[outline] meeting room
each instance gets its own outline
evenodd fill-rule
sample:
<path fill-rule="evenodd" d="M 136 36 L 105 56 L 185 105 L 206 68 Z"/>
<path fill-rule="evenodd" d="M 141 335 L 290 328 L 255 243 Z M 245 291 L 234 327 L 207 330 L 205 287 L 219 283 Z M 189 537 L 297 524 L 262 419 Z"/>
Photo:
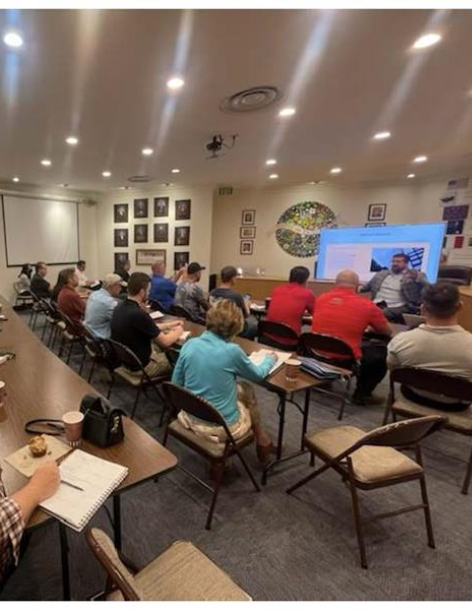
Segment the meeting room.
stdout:
<path fill-rule="evenodd" d="M 309 2 L 127 2 L 21 5 L 0 10 L 0 603 L 52 601 L 269 602 L 439 602 L 472 600 L 472 570 L 467 561 L 472 531 L 472 223 L 472 7 L 442 8 L 419 1 L 399 9 L 393 1 L 368 7 Z"/>

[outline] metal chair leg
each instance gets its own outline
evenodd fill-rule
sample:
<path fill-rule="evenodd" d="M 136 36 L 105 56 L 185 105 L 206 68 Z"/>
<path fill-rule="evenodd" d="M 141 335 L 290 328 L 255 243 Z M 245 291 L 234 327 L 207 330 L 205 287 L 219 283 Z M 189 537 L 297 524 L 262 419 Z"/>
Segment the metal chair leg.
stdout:
<path fill-rule="evenodd" d="M 58 355 L 59 358 L 62 358 L 63 351 L 65 346 L 65 338 L 64 333 L 61 338 L 61 340 Z"/>
<path fill-rule="evenodd" d="M 95 372 L 96 360 L 94 359 L 92 359 L 92 363 L 89 374 L 88 379 L 88 383 L 90 384 L 92 380 L 94 372 Z"/>
<path fill-rule="evenodd" d="M 238 456 L 242 464 L 253 484 L 257 492 L 260 492 L 261 490 L 252 472 L 242 454 L 238 448 L 236 446 L 235 451 L 235 452 Z"/>
<path fill-rule="evenodd" d="M 74 341 L 72 339 L 70 342 L 70 347 L 68 356 L 66 362 L 69 366 L 74 345 Z"/>
<path fill-rule="evenodd" d="M 347 381 L 345 390 L 343 394 L 342 399 L 340 410 L 338 416 L 338 421 L 341 421 L 343 417 L 346 403 L 347 401 L 347 396 L 350 390 L 351 381 L 351 377 L 349 377 Z"/>
<path fill-rule="evenodd" d="M 366 553 L 364 540 L 358 495 L 353 473 L 352 461 L 349 457 L 347 458 L 350 480 L 350 487 L 353 510 L 355 524 L 358 543 L 361 560 L 361 565 L 364 569 L 368 568 L 366 556 Z"/>
<path fill-rule="evenodd" d="M 46 333 L 47 325 L 48 327 L 48 321 L 46 317 L 44 323 L 41 337 L 41 341 L 44 341 Z"/>
<path fill-rule="evenodd" d="M 110 399 L 112 392 L 113 386 L 114 388 L 115 377 L 113 372 L 111 372 L 111 378 L 107 394 L 107 399 Z"/>
<path fill-rule="evenodd" d="M 427 492 L 425 475 L 423 474 L 419 479 L 421 490 L 422 499 L 424 506 L 424 513 L 427 532 L 428 542 L 429 546 L 434 549 L 435 545 L 432 522 L 428 497 Z M 416 459 L 419 465 L 423 467 L 423 463 L 422 458 L 421 449 L 419 445 L 415 446 Z"/>
<path fill-rule="evenodd" d="M 85 348 L 83 348 L 83 356 L 79 370 L 79 375 L 82 375 L 84 365 L 87 353 Z"/>
<path fill-rule="evenodd" d="M 213 516 L 219 491 L 221 484 L 223 476 L 223 472 L 224 468 L 222 467 L 219 473 L 218 472 L 217 478 L 213 492 L 212 502 L 211 503 L 205 527 L 208 530 L 210 530 Z M 223 462 L 224 465 L 224 459 Z"/>
<path fill-rule="evenodd" d="M 137 407 L 141 393 L 142 387 L 142 382 L 138 388 L 134 404 L 132 410 L 131 414 L 131 418 L 133 421 L 136 411 Z"/>
<path fill-rule="evenodd" d="M 468 493 L 470 483 L 472 475 L 472 450 L 471 452 L 467 468 L 466 474 L 461 492 L 462 494 L 467 495 Z"/>

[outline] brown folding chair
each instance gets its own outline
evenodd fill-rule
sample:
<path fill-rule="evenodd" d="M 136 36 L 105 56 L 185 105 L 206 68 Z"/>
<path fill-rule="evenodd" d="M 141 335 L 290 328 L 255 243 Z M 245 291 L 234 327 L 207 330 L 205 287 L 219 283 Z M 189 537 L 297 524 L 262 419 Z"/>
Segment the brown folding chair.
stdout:
<path fill-rule="evenodd" d="M 472 403 L 472 382 L 465 379 L 430 370 L 404 367 L 390 371 L 390 391 L 386 406 L 383 423 L 387 423 L 390 412 L 395 421 L 397 415 L 409 418 L 435 414 L 439 414 L 446 418 L 444 429 L 472 438 L 472 407 L 461 411 L 453 411 L 416 404 L 402 396 L 395 397 L 395 383 L 399 383 L 410 388 L 435 394 L 440 401 L 441 396 L 460 401 Z M 461 492 L 467 495 L 472 475 L 472 449 L 471 451 Z"/>
<path fill-rule="evenodd" d="M 290 494 L 331 467 L 341 475 L 343 480 L 348 482 L 351 493 L 353 512 L 362 567 L 367 569 L 367 563 L 363 529 L 363 524 L 422 509 L 424 513 L 429 547 L 435 548 L 432 524 L 420 446 L 422 440 L 443 426 L 445 418 L 437 415 L 398 422 L 375 429 L 367 433 L 353 426 L 341 426 L 309 432 L 305 438 L 305 445 L 311 453 L 311 463 L 313 467 L 317 455 L 325 464 L 286 490 Z M 422 503 L 408 506 L 403 508 L 362 519 L 357 489 L 370 490 L 409 482 L 418 479 L 421 489 Z M 403 454 L 399 449 L 415 449 L 416 461 Z"/>
<path fill-rule="evenodd" d="M 334 336 L 318 333 L 309 332 L 301 334 L 298 351 L 299 355 L 316 359 L 327 364 L 347 370 L 351 373 L 341 378 L 346 381 L 344 390 L 341 394 L 321 388 L 316 390 L 329 395 L 341 397 L 341 404 L 338 416 L 338 420 L 342 420 L 348 395 L 350 391 L 352 375 L 357 376 L 359 372 L 359 364 L 355 357 L 353 350 L 346 342 Z"/>
<path fill-rule="evenodd" d="M 67 343 L 69 346 L 69 351 L 65 362 L 69 365 L 74 346 L 78 345 L 85 351 L 85 342 L 82 329 L 80 323 L 74 321 L 66 314 L 57 307 L 57 312 L 60 318 L 60 321 L 66 326 L 61 326 L 62 332 L 61 341 L 58 356 L 60 359 Z M 82 372 L 83 366 L 83 359 L 79 371 L 79 376 Z"/>
<path fill-rule="evenodd" d="M 202 398 L 179 386 L 168 382 L 162 385 L 170 407 L 170 416 L 167 421 L 163 441 L 165 446 L 170 435 L 195 451 L 217 467 L 218 473 L 214 489 L 192 472 L 180 466 L 178 467 L 213 495 L 206 523 L 206 529 L 210 530 L 213 515 L 222 479 L 225 461 L 233 455 L 237 455 L 256 490 L 260 492 L 260 488 L 256 481 L 252 472 L 240 451 L 255 440 L 251 429 L 241 439 L 235 440 L 222 416 L 212 405 Z M 216 443 L 197 436 L 193 431 L 186 428 L 178 421 L 177 416 L 180 410 L 184 410 L 188 414 L 211 425 L 220 426 L 224 428 L 227 437 L 225 443 Z"/>
<path fill-rule="evenodd" d="M 298 335 L 291 327 L 286 324 L 266 320 L 258 322 L 258 342 L 275 348 L 279 350 L 292 352 L 297 351 L 299 339 Z M 286 339 L 288 343 L 281 342 L 277 339 Z"/>
<path fill-rule="evenodd" d="M 92 528 L 87 531 L 86 537 L 89 546 L 107 574 L 105 596 L 108 601 L 251 601 L 250 597 L 222 570 L 194 545 L 186 541 L 176 541 L 142 569 L 140 570 L 118 551 L 106 533 L 97 528 Z"/>

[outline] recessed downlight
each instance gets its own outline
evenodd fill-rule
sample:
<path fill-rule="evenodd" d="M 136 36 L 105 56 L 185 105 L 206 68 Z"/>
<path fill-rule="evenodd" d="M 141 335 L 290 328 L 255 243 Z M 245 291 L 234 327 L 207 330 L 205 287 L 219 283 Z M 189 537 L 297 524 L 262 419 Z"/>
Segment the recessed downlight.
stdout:
<path fill-rule="evenodd" d="M 165 187 L 169 187 L 173 186 L 173 183 L 172 183 L 164 182 L 166 183 L 162 183 L 161 186 Z"/>
<path fill-rule="evenodd" d="M 66 143 L 72 146 L 76 146 L 79 142 L 78 138 L 75 136 L 68 136 L 65 141 L 66 141 Z"/>
<path fill-rule="evenodd" d="M 389 131 L 379 131 L 381 132 L 377 132 L 373 137 L 373 139 L 378 140 L 382 140 L 387 139 L 391 137 L 391 132 Z"/>
<path fill-rule="evenodd" d="M 63 183 L 59 185 L 61 186 L 60 187 L 64 188 L 68 188 L 70 185 L 67 183 Z"/>
<path fill-rule="evenodd" d="M 279 115 L 281 117 L 287 117 L 292 116 L 296 113 L 296 109 L 292 107 L 287 107 L 280 110 Z"/>
<path fill-rule="evenodd" d="M 107 170 L 102 172 L 102 176 L 105 178 L 108 178 L 112 176 L 110 175 L 112 175 L 110 171 Z"/>
<path fill-rule="evenodd" d="M 128 190 L 131 188 L 128 186 L 122 186 L 117 188 L 119 189 L 117 190 Z"/>
<path fill-rule="evenodd" d="M 153 154 L 154 150 L 152 148 L 148 147 L 142 149 L 142 154 L 145 156 L 151 156 Z"/>
<path fill-rule="evenodd" d="M 417 176 L 413 173 L 411 173 L 407 175 L 408 180 L 409 179 L 412 179 L 416 177 Z"/>
<path fill-rule="evenodd" d="M 277 164 L 277 163 L 276 159 L 270 159 L 266 160 L 266 165 L 268 166 L 272 166 Z"/>
<path fill-rule="evenodd" d="M 18 48 L 22 46 L 23 44 L 23 39 L 19 33 L 12 31 L 10 31 L 5 34 L 3 38 L 4 43 L 8 46 L 14 48 Z"/>
<path fill-rule="evenodd" d="M 167 81 L 167 87 L 172 90 L 176 90 L 182 88 L 185 83 L 183 79 L 178 76 L 174 76 L 176 77 L 173 77 Z"/>
<path fill-rule="evenodd" d="M 442 39 L 441 35 L 437 33 L 427 33 L 416 40 L 412 48 L 418 50 L 427 48 L 436 44 Z"/>
<path fill-rule="evenodd" d="M 53 164 L 52 163 L 50 159 L 44 159 L 42 160 L 41 161 L 41 165 L 43 165 L 45 167 L 49 167 Z"/>
<path fill-rule="evenodd" d="M 333 167 L 330 171 L 331 174 L 338 174 L 342 173 L 342 168 L 338 167 Z"/>
<path fill-rule="evenodd" d="M 15 176 L 13 179 L 13 182 L 18 183 L 20 181 L 19 177 Z"/>
<path fill-rule="evenodd" d="M 416 156 L 413 160 L 414 163 L 423 163 L 427 161 L 428 160 L 427 156 L 423 155 Z"/>
<path fill-rule="evenodd" d="M 173 168 L 171 171 L 171 173 L 176 174 L 180 173 L 181 170 L 177 168 Z"/>
<path fill-rule="evenodd" d="M 269 175 L 269 179 L 276 179 L 280 176 L 278 174 L 274 173 Z"/>

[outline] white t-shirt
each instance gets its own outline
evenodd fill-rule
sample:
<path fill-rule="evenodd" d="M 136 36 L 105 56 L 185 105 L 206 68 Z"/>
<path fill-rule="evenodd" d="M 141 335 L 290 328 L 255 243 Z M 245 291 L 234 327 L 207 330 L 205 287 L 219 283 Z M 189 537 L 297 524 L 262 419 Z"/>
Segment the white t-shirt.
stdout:
<path fill-rule="evenodd" d="M 87 285 L 88 279 L 85 273 L 81 271 L 78 267 L 76 267 L 75 272 L 79 282 L 79 286 L 82 287 Z"/>
<path fill-rule="evenodd" d="M 382 283 L 380 289 L 375 298 L 376 303 L 383 301 L 385 301 L 388 307 L 400 307 L 406 304 L 401 293 L 401 283 L 403 276 L 402 274 L 389 274 Z"/>

